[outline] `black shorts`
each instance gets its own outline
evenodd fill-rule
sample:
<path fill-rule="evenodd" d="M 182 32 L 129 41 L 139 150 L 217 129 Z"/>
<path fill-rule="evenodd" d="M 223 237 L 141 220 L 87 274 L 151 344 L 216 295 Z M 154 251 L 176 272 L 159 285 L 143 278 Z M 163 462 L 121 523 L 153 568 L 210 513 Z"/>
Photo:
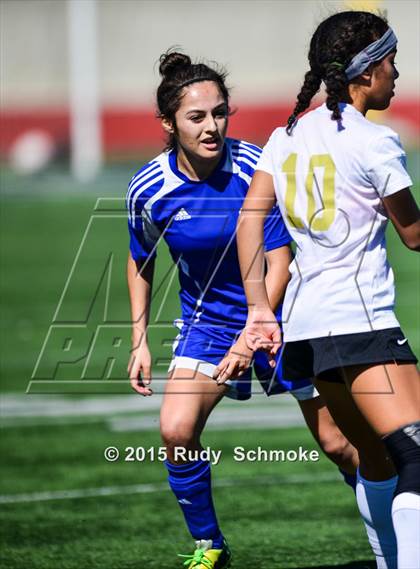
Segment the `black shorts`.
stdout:
<path fill-rule="evenodd" d="M 354 365 L 373 364 L 394 362 L 399 363 L 417 363 L 417 359 L 411 349 L 407 340 L 399 327 L 375 331 L 324 337 L 291 342 L 286 343 L 283 349 L 282 358 L 284 376 L 292 380 L 304 378 L 315 377 L 322 380 L 343 382 L 340 368 Z"/>

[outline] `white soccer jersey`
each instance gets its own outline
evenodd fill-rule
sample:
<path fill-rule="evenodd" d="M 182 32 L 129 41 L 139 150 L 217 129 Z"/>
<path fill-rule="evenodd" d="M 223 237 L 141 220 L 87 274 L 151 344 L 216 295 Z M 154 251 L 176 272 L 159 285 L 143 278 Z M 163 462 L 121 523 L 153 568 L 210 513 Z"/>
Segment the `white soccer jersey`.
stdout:
<path fill-rule="evenodd" d="M 405 155 L 397 135 L 389 128 L 371 123 L 352 106 L 342 104 L 342 122 L 331 121 L 331 111 L 324 105 L 302 117 L 294 128 L 292 136 L 288 136 L 284 128 L 276 129 L 264 149 L 256 168 L 272 175 L 280 208 L 288 229 L 297 246 L 297 255 L 290 268 L 292 277 L 287 289 L 283 310 L 285 340 L 290 341 L 391 328 L 399 325 L 394 313 L 394 277 L 386 257 L 385 233 L 387 218 L 381 199 L 410 186 L 412 182 L 405 169 Z"/>

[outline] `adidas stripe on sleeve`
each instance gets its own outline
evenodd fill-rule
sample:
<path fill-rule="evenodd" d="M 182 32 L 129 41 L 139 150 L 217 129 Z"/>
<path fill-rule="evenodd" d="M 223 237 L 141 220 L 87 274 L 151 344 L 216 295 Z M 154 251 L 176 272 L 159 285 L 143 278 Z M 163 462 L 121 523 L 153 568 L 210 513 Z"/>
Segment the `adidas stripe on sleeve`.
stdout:
<path fill-rule="evenodd" d="M 152 212 L 147 206 L 150 196 L 164 184 L 164 175 L 160 164 L 156 161 L 152 161 L 141 169 L 131 180 L 129 184 L 126 200 L 126 204 L 128 215 L 128 226 L 130 238 L 130 250 L 134 260 L 144 262 L 147 258 L 156 256 L 156 244 L 160 236 L 160 231 L 152 219 Z"/>

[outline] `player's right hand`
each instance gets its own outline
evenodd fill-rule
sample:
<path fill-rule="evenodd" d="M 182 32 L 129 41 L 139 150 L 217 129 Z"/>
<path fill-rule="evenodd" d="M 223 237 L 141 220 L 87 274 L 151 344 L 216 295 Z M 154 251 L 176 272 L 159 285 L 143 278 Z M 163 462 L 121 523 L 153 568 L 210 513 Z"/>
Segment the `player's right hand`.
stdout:
<path fill-rule="evenodd" d="M 253 355 L 253 350 L 249 349 L 246 344 L 244 331 L 242 332 L 237 341 L 229 350 L 222 360 L 216 367 L 213 374 L 213 378 L 219 386 L 224 383 L 229 379 L 238 378 L 242 376 L 250 367 Z"/>
<path fill-rule="evenodd" d="M 248 347 L 254 351 L 260 350 L 265 352 L 268 356 L 271 367 L 276 366 L 275 357 L 281 346 L 281 331 L 276 318 L 270 308 L 254 308 L 249 313 L 245 330 L 245 338 Z"/>
<path fill-rule="evenodd" d="M 152 380 L 151 373 L 151 363 L 152 363 L 150 351 L 146 342 L 142 341 L 137 347 L 133 348 L 131 354 L 127 369 L 129 375 L 131 387 L 138 393 L 144 396 L 149 396 L 153 394 L 152 390 L 149 386 Z"/>

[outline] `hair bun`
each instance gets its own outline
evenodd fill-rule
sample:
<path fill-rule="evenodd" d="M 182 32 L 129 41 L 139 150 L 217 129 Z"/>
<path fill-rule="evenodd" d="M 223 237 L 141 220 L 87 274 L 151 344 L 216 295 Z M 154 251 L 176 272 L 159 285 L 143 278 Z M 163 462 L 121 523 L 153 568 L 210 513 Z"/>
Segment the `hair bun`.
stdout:
<path fill-rule="evenodd" d="M 159 72 L 162 77 L 167 77 L 171 76 L 177 72 L 181 68 L 185 68 L 191 66 L 191 60 L 189 56 L 178 52 L 167 52 L 162 54 L 159 59 L 160 63 L 159 68 Z"/>

